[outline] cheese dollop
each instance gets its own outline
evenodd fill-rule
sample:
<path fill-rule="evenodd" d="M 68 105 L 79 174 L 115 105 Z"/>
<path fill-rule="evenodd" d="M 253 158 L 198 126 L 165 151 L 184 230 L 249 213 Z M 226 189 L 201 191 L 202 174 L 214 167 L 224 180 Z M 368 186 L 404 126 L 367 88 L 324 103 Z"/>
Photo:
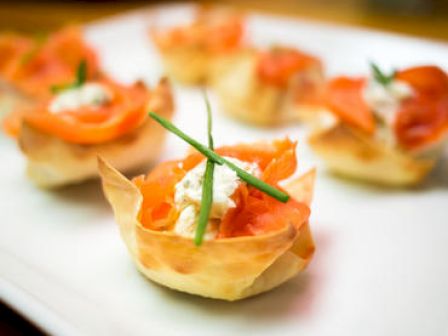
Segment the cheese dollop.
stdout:
<path fill-rule="evenodd" d="M 202 188 L 206 165 L 205 160 L 187 173 L 181 181 L 176 184 L 175 189 L 175 204 L 180 213 L 174 227 L 173 231 L 179 235 L 189 237 L 193 237 L 195 232 L 202 199 Z M 222 219 L 229 209 L 236 207 L 235 202 L 230 198 L 242 182 L 234 171 L 229 168 L 225 165 L 216 165 L 214 169 L 213 186 L 213 202 L 211 207 L 209 224 L 204 239 L 215 239 L 218 229 L 217 222 Z M 251 163 L 228 157 L 224 157 L 229 161 L 251 174 L 256 176 L 260 176 L 260 169 L 256 163 Z"/>
<path fill-rule="evenodd" d="M 397 113 L 403 100 L 412 96 L 414 91 L 410 85 L 403 81 L 397 80 L 393 80 L 388 84 L 384 85 L 373 79 L 370 79 L 364 88 L 363 95 L 366 102 L 378 118 L 379 118 L 387 125 L 393 125 Z"/>
<path fill-rule="evenodd" d="M 49 106 L 49 111 L 52 113 L 58 113 L 69 110 L 75 110 L 84 107 L 95 107 L 100 106 L 108 102 L 112 99 L 112 94 L 105 86 L 97 83 L 88 83 L 78 87 L 65 90 L 55 96 Z"/>

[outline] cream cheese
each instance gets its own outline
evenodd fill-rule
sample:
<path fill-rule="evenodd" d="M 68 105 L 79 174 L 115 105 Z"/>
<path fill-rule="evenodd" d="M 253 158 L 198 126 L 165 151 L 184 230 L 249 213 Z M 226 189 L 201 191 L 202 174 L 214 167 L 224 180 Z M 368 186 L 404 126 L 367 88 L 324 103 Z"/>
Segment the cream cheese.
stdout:
<path fill-rule="evenodd" d="M 376 115 L 379 118 L 387 125 L 393 125 L 397 113 L 403 100 L 412 96 L 413 92 L 412 87 L 404 81 L 394 80 L 390 83 L 386 85 L 381 84 L 373 79 L 370 79 L 367 83 L 364 89 L 363 94 L 365 101 Z"/>
<path fill-rule="evenodd" d="M 173 230 L 177 235 L 193 238 L 195 234 L 196 227 L 199 214 L 199 208 L 194 205 L 188 205 L 182 209 Z M 218 232 L 218 227 L 217 223 L 212 220 L 210 220 L 207 226 L 206 231 L 204 235 L 204 240 L 210 240 L 215 238 Z"/>
<path fill-rule="evenodd" d="M 188 237 L 193 237 L 196 228 L 202 197 L 202 187 L 206 165 L 205 160 L 188 172 L 180 182 L 175 185 L 175 204 L 180 213 L 177 222 L 175 223 L 174 230 L 177 234 Z M 242 182 L 234 171 L 224 165 L 215 165 L 213 183 L 213 201 L 210 214 L 210 219 L 222 219 L 229 209 L 236 206 L 231 197 Z M 226 157 L 227 160 L 232 162 L 240 168 L 256 176 L 261 174 L 257 164 L 247 162 L 232 158 Z M 205 239 L 213 239 L 217 233 L 217 225 L 213 223 L 209 223 Z"/>
<path fill-rule="evenodd" d="M 100 84 L 94 83 L 88 83 L 78 87 L 65 90 L 55 96 L 51 102 L 49 107 L 49 111 L 56 114 L 65 111 L 77 109 L 90 106 L 95 107 L 100 106 L 108 102 L 112 99 L 112 94 L 107 88 Z"/>

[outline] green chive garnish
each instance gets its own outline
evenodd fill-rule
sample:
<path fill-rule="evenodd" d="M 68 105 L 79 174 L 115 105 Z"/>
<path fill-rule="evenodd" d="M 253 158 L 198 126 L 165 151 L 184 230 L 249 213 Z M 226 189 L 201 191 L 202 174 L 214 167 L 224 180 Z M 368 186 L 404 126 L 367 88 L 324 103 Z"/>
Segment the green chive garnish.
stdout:
<path fill-rule="evenodd" d="M 51 91 L 54 93 L 58 93 L 65 90 L 71 89 L 78 88 L 85 84 L 85 83 L 87 79 L 87 63 L 85 60 L 81 60 L 80 64 L 78 66 L 76 73 L 76 77 L 73 83 L 64 85 L 55 85 L 51 87 Z"/>
<path fill-rule="evenodd" d="M 393 80 L 395 76 L 395 71 L 393 71 L 390 75 L 386 75 L 375 63 L 371 62 L 370 61 L 370 65 L 373 76 L 375 80 L 376 81 L 384 86 L 386 86 L 390 84 Z"/>
<path fill-rule="evenodd" d="M 214 143 L 212 133 L 212 115 L 210 103 L 207 94 L 205 90 L 203 93 L 206 106 L 207 116 L 207 123 L 208 141 L 208 145 L 209 149 L 214 150 Z"/>
<path fill-rule="evenodd" d="M 179 137 L 181 138 L 192 146 L 209 159 L 220 165 L 224 164 L 236 172 L 240 179 L 251 185 L 270 196 L 284 203 L 288 201 L 289 197 L 287 194 L 272 186 L 262 181 L 228 161 L 212 150 L 198 142 L 180 130 L 169 121 L 153 112 L 149 112 L 149 116 L 159 123 L 162 126 Z"/>
<path fill-rule="evenodd" d="M 232 163 L 224 159 L 224 164 L 225 164 L 231 169 L 235 171 L 240 179 L 253 186 L 272 197 L 284 203 L 285 203 L 289 200 L 289 196 L 285 193 L 278 189 L 266 183 L 259 179 Z"/>
<path fill-rule="evenodd" d="M 86 82 L 87 78 L 87 64 L 86 60 L 81 60 L 81 61 L 77 69 L 76 75 L 76 79 L 74 84 L 72 85 L 75 87 L 79 87 L 83 85 Z"/>
<path fill-rule="evenodd" d="M 213 183 L 214 167 L 214 163 L 211 159 L 207 159 L 202 189 L 202 198 L 197 227 L 196 229 L 194 242 L 196 246 L 201 246 L 203 239 L 209 219 L 209 217 L 213 201 Z M 212 117 L 210 104 L 207 96 L 204 91 L 204 96 L 206 104 L 207 114 L 207 122 L 208 144 L 209 149 L 213 151 L 214 147 L 212 133 Z"/>
<path fill-rule="evenodd" d="M 153 112 L 149 112 L 149 116 L 156 121 L 163 127 L 176 135 L 182 139 L 208 158 L 212 159 L 216 163 L 220 165 L 224 164 L 224 159 L 206 146 L 205 146 L 189 136 L 176 127 L 176 126 L 166 119 Z"/>

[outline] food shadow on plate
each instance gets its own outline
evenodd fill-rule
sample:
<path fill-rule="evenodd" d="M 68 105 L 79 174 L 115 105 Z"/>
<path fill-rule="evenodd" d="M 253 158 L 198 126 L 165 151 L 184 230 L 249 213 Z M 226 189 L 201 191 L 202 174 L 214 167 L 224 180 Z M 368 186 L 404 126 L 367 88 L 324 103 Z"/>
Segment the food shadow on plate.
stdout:
<path fill-rule="evenodd" d="M 436 164 L 434 168 L 424 180 L 419 184 L 415 186 L 399 187 L 376 184 L 358 179 L 345 176 L 323 169 L 322 170 L 325 179 L 334 184 L 338 184 L 340 188 L 348 188 L 359 191 L 365 191 L 371 193 L 380 195 L 387 194 L 418 193 L 436 189 L 448 189 L 448 155 L 444 155 Z"/>
<path fill-rule="evenodd" d="M 107 201 L 104 197 L 100 180 L 96 179 L 92 179 L 79 184 L 67 186 L 48 191 L 50 192 L 50 196 L 60 202 L 73 205 L 74 207 L 87 208 L 91 208 L 95 207 L 101 210 L 101 212 L 105 211 L 110 212 L 112 211 L 107 203 Z"/>
<path fill-rule="evenodd" d="M 425 181 L 418 189 L 448 189 L 448 155 L 447 150 L 444 156 L 439 160 L 434 169 L 430 174 Z"/>
<path fill-rule="evenodd" d="M 238 301 L 231 302 L 206 298 L 176 291 L 167 288 L 148 280 L 148 285 L 156 289 L 164 298 L 178 305 L 183 305 L 185 309 L 196 311 L 201 314 L 217 316 L 219 318 L 236 315 L 243 316 L 247 319 L 259 320 L 261 318 L 265 320 L 279 320 L 292 317 L 296 319 L 304 318 L 313 314 L 314 309 L 319 293 L 322 293 L 326 278 L 324 261 L 331 248 L 331 238 L 329 234 L 323 231 L 315 231 L 314 236 L 317 248 L 312 261 L 308 268 L 289 281 L 270 291 Z M 320 225 L 313 223 L 312 227 L 317 227 Z"/>
<path fill-rule="evenodd" d="M 352 191 L 355 192 L 362 192 L 370 195 L 371 196 L 376 194 L 380 196 L 386 194 L 402 194 L 403 192 L 407 192 L 412 191 L 416 189 L 415 187 L 400 187 L 377 184 L 373 182 L 369 182 L 361 179 L 349 177 L 329 170 L 325 168 L 318 170 L 322 174 L 317 178 L 324 181 L 325 179 L 325 183 L 330 183 L 331 185 L 339 190 L 345 189 L 346 192 Z"/>

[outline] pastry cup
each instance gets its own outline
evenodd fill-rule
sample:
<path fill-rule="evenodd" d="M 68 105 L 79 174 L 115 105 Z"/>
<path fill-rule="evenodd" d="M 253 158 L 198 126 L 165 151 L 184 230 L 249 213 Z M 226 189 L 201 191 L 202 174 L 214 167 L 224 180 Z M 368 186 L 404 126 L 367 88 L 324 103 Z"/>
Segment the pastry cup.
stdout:
<path fill-rule="evenodd" d="M 290 279 L 305 268 L 314 253 L 314 244 L 308 223 L 293 223 L 279 231 L 261 235 L 219 239 L 206 241 L 199 247 L 195 246 L 192 239 L 176 235 L 170 231 L 155 231 L 143 227 L 138 218 L 143 198 L 138 188 L 129 180 L 100 158 L 99 169 L 105 194 L 113 209 L 123 239 L 139 271 L 145 276 L 155 282 L 176 290 L 206 297 L 231 301 L 242 299 L 271 289 Z M 314 170 L 299 178 L 290 182 L 285 187 L 292 197 L 300 201 L 307 202 L 311 200 L 315 174 Z"/>
<path fill-rule="evenodd" d="M 236 52 L 231 52 L 220 54 L 212 54 L 203 50 L 199 47 L 195 46 L 179 46 L 164 50 L 160 50 L 161 57 L 164 70 L 168 77 L 173 80 L 184 85 L 196 85 L 209 84 L 212 80 L 213 77 L 222 72 L 221 69 L 233 63 L 236 56 Z"/>
<path fill-rule="evenodd" d="M 234 118 L 246 123 L 262 126 L 271 126 L 290 122 L 305 121 L 312 119 L 314 114 L 322 108 L 320 107 L 297 99 L 293 92 L 310 85 L 317 89 L 323 85 L 324 78 L 321 66 L 314 66 L 295 74 L 287 88 L 281 88 L 265 83 L 258 78 L 256 71 L 257 58 L 255 49 L 241 51 L 231 58 L 218 60 L 214 65 L 212 76 L 212 86 L 218 97 L 225 113 Z"/>
<path fill-rule="evenodd" d="M 123 171 L 130 171 L 143 166 L 155 160 L 161 151 L 166 132 L 153 121 L 148 119 L 145 123 L 127 134 L 109 142 L 91 145 L 82 145 L 67 142 L 54 136 L 41 131 L 24 122 L 18 140 L 20 148 L 27 158 L 27 172 L 32 181 L 37 185 L 41 187 L 49 188 L 76 183 L 98 176 L 97 163 L 97 156 L 100 155 Z M 173 100 L 170 85 L 166 80 L 162 80 L 159 84 L 151 93 L 151 97 L 148 103 L 148 109 L 156 112 L 166 118 L 170 118 L 173 112 Z"/>
<path fill-rule="evenodd" d="M 330 171 L 342 176 L 374 183 L 385 186 L 398 187 L 412 186 L 420 183 L 431 170 L 434 166 L 436 161 L 435 157 L 419 157 L 412 154 L 400 150 L 394 146 L 389 146 L 385 143 L 341 123 L 337 122 L 330 127 L 321 129 L 313 133 L 309 139 L 309 143 L 312 148 L 325 162 Z"/>
<path fill-rule="evenodd" d="M 186 25 L 174 27 L 162 27 L 152 26 L 148 34 L 160 53 L 165 72 L 171 79 L 186 85 L 208 84 L 215 62 L 233 55 L 243 45 L 243 16 L 225 7 L 215 7 L 211 8 L 198 6 L 193 21 Z"/>
<path fill-rule="evenodd" d="M 192 46 L 179 46 L 164 50 L 160 50 L 163 65 L 165 72 L 169 78 L 185 85 L 195 85 L 207 82 L 210 67 L 211 57 L 208 53 L 204 52 L 201 48 Z"/>
<path fill-rule="evenodd" d="M 16 90 L 12 88 L 4 81 L 0 80 L 0 120 L 7 115 L 15 109 L 22 108 L 30 105 L 34 102 L 32 99 L 22 94 Z"/>

